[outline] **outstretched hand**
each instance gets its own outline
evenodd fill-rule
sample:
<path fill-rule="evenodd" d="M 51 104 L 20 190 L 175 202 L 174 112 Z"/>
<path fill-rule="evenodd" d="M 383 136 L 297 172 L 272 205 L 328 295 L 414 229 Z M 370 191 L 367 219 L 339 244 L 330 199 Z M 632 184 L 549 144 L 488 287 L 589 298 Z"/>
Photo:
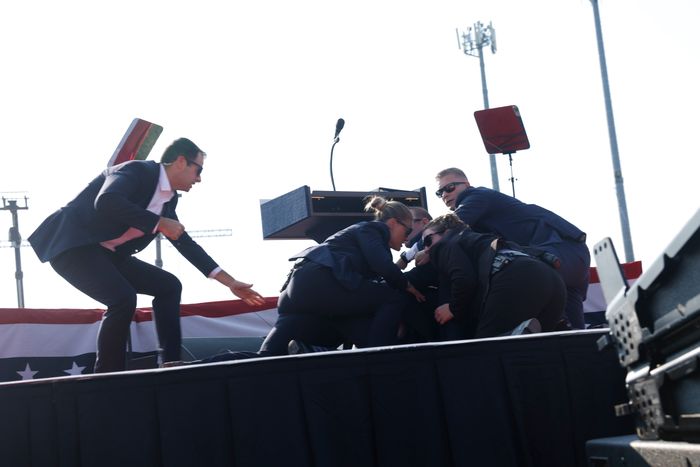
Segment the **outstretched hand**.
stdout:
<path fill-rule="evenodd" d="M 252 284 L 242 282 L 235 279 L 224 270 L 221 270 L 213 277 L 218 281 L 230 289 L 232 293 L 250 305 L 260 305 L 264 304 L 265 300 L 259 293 L 252 289 Z"/>
<path fill-rule="evenodd" d="M 232 293 L 243 300 L 250 305 L 262 305 L 265 301 L 263 297 L 259 293 L 252 289 L 253 284 L 244 283 L 236 280 L 229 287 Z"/>

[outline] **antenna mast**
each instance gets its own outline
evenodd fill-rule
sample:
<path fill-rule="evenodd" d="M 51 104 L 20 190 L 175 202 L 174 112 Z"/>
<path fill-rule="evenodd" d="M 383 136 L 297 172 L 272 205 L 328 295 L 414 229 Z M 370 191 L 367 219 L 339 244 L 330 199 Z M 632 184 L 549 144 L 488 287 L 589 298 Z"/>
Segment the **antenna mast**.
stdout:
<path fill-rule="evenodd" d="M 466 32 L 461 33 L 457 30 L 458 47 L 467 55 L 479 58 L 481 76 L 484 107 L 486 109 L 490 108 L 489 103 L 483 54 L 483 47 L 490 46 L 491 52 L 496 54 L 496 39 L 495 30 L 491 22 L 487 26 L 478 21 L 473 26 L 467 28 Z M 489 157 L 490 161 L 493 189 L 500 191 L 498 177 L 498 172 L 495 155 L 490 153 Z"/>

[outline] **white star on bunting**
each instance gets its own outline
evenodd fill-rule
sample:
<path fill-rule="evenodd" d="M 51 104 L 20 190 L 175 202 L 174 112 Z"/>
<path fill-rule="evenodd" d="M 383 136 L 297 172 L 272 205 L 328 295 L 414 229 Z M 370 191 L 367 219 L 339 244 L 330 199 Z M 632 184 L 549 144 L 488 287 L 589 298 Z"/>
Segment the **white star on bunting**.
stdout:
<path fill-rule="evenodd" d="M 77 375 L 82 374 L 82 371 L 87 367 L 82 366 L 78 366 L 74 361 L 72 364 L 72 368 L 67 370 L 64 370 L 64 373 L 71 375 Z"/>
<path fill-rule="evenodd" d="M 16 372 L 22 377 L 22 380 L 32 380 L 34 376 L 39 371 L 32 371 L 29 365 L 29 363 L 27 363 L 24 371 L 20 371 Z"/>

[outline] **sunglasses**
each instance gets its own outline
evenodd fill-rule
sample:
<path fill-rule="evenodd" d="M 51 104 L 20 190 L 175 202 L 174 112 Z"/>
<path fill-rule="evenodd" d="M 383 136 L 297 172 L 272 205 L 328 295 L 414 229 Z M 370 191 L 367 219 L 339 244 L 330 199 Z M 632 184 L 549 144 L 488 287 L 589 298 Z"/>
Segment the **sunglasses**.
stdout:
<path fill-rule="evenodd" d="M 443 193 L 449 193 L 453 192 L 456 188 L 457 185 L 466 184 L 466 182 L 451 182 L 440 188 L 435 192 L 435 194 L 438 198 L 442 198 Z"/>
<path fill-rule="evenodd" d="M 428 248 L 432 246 L 434 242 L 433 241 L 433 236 L 437 234 L 439 235 L 443 233 L 444 232 L 434 232 L 430 234 L 429 234 L 424 237 L 423 238 L 423 244 L 425 248 Z"/>
<path fill-rule="evenodd" d="M 200 176 L 203 170 L 203 166 L 193 161 L 189 160 L 187 160 L 187 165 L 195 165 L 197 168 L 197 173 L 196 171 L 197 176 Z"/>
<path fill-rule="evenodd" d="M 411 233 L 413 229 L 397 218 L 394 219 L 400 224 L 400 225 L 404 227 L 405 231 L 405 235 L 408 237 Z"/>

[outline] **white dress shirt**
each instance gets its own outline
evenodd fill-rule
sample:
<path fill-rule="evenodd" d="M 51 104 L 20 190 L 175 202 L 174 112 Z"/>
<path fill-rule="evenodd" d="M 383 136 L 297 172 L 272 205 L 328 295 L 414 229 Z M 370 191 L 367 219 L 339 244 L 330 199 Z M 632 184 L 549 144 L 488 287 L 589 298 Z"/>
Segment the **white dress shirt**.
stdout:
<path fill-rule="evenodd" d="M 164 204 L 170 201 L 175 194 L 175 192 L 172 188 L 163 165 L 161 165 L 159 179 L 153 196 L 146 209 L 159 216 L 162 214 Z M 144 232 L 131 226 L 126 232 L 119 237 L 114 239 L 102 242 L 101 241 L 100 245 L 114 252 L 117 247 L 125 243 L 130 240 L 143 236 Z M 212 278 L 218 274 L 223 268 L 217 267 L 209 273 L 208 277 Z M 158 225 L 156 225 L 151 233 L 156 233 Z"/>
<path fill-rule="evenodd" d="M 149 204 L 146 209 L 159 216 L 161 215 L 164 204 L 171 200 L 175 193 L 171 186 L 163 165 L 161 165 L 159 179 L 153 196 Z M 115 251 L 117 247 L 125 243 L 130 240 L 143 236 L 144 232 L 131 226 L 126 232 L 119 237 L 114 239 L 102 242 L 100 244 L 111 251 Z M 152 233 L 156 233 L 157 229 L 156 224 Z"/>

